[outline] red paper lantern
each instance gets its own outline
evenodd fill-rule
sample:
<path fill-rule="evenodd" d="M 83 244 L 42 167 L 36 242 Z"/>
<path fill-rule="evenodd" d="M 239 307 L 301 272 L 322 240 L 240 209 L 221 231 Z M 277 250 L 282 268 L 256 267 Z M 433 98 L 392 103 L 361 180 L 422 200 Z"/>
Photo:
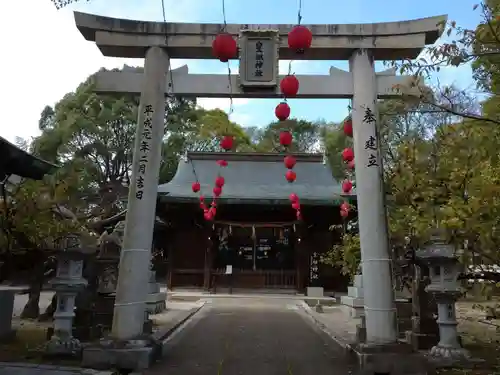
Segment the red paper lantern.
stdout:
<path fill-rule="evenodd" d="M 234 140 L 232 136 L 227 135 L 223 137 L 220 143 L 220 147 L 226 151 L 230 151 L 233 147 Z"/>
<path fill-rule="evenodd" d="M 285 167 L 288 169 L 293 169 L 296 163 L 296 160 L 294 156 L 288 155 L 289 156 L 285 156 L 284 161 Z"/>
<path fill-rule="evenodd" d="M 199 207 L 203 210 L 207 209 L 204 203 L 202 202 L 200 202 Z"/>
<path fill-rule="evenodd" d="M 290 109 L 289 105 L 285 102 L 280 102 L 275 109 L 275 114 L 277 118 L 281 121 L 285 121 L 290 115 Z"/>
<path fill-rule="evenodd" d="M 217 205 L 215 199 L 213 199 L 211 203 L 211 207 L 216 207 Z"/>
<path fill-rule="evenodd" d="M 345 211 L 349 211 L 350 207 L 350 206 L 348 202 L 344 202 L 340 205 L 340 209 Z"/>
<path fill-rule="evenodd" d="M 199 182 L 194 182 L 192 185 L 192 191 L 195 193 L 199 192 L 201 188 L 201 186 Z"/>
<path fill-rule="evenodd" d="M 344 218 L 345 218 L 349 215 L 349 211 L 347 210 L 340 210 L 340 215 Z"/>
<path fill-rule="evenodd" d="M 217 35 L 212 44 L 213 55 L 217 58 L 222 62 L 226 62 L 230 59 L 236 58 L 238 52 L 237 43 L 235 39 L 231 35 L 227 33 L 222 33 Z"/>
<path fill-rule="evenodd" d="M 213 219 L 213 215 L 209 212 L 211 211 L 208 211 L 204 213 L 204 219 L 208 221 L 212 221 Z"/>
<path fill-rule="evenodd" d="M 205 199 L 206 198 L 202 195 L 200 195 L 199 200 L 202 204 L 203 203 Z"/>
<path fill-rule="evenodd" d="M 215 197 L 219 197 L 222 193 L 222 188 L 218 186 L 215 186 L 213 189 L 213 193 Z"/>
<path fill-rule="evenodd" d="M 342 153 L 342 158 L 344 162 L 349 162 L 353 160 L 354 158 L 354 150 L 353 152 L 352 148 L 345 148 Z"/>
<path fill-rule="evenodd" d="M 342 184 L 342 189 L 344 193 L 350 193 L 352 189 L 353 185 L 351 181 L 347 180 L 345 180 Z"/>
<path fill-rule="evenodd" d="M 287 147 L 291 145 L 293 137 L 290 131 L 281 131 L 279 137 L 279 141 L 282 146 Z"/>
<path fill-rule="evenodd" d="M 286 75 L 280 82 L 280 89 L 282 93 L 285 97 L 294 97 L 297 95 L 299 88 L 299 82 L 295 75 Z"/>
<path fill-rule="evenodd" d="M 218 176 L 215 180 L 215 185 L 218 187 L 222 188 L 224 186 L 225 182 L 225 180 L 223 176 Z"/>
<path fill-rule="evenodd" d="M 349 118 L 345 120 L 343 126 L 344 134 L 349 137 L 353 137 L 353 127 L 352 120 L 353 119 Z"/>
<path fill-rule="evenodd" d="M 293 203 L 297 202 L 299 201 L 299 197 L 294 193 L 291 193 L 289 197 L 290 201 Z"/>
<path fill-rule="evenodd" d="M 349 161 L 347 165 L 347 168 L 351 170 L 353 170 L 355 167 L 355 163 L 354 159 L 350 161 Z"/>
<path fill-rule="evenodd" d="M 209 212 L 212 216 L 213 217 L 217 216 L 216 215 L 216 209 L 215 207 L 211 207 L 209 210 Z"/>
<path fill-rule="evenodd" d="M 312 32 L 306 27 L 301 25 L 297 25 L 291 30 L 288 35 L 288 44 L 289 48 L 295 51 L 300 54 L 304 53 L 306 49 L 310 48 L 312 41 Z"/>
<path fill-rule="evenodd" d="M 296 211 L 296 216 L 297 220 L 302 220 L 302 218 L 301 211 L 299 210 Z"/>
<path fill-rule="evenodd" d="M 300 204 L 299 202 L 295 202 L 293 203 L 292 204 L 292 208 L 296 210 L 300 210 Z"/>
<path fill-rule="evenodd" d="M 220 167 L 226 167 L 228 164 L 229 163 L 225 160 L 218 160 L 217 163 Z"/>
<path fill-rule="evenodd" d="M 293 183 L 296 179 L 296 173 L 292 170 L 288 170 L 285 175 L 286 180 L 290 183 Z"/>

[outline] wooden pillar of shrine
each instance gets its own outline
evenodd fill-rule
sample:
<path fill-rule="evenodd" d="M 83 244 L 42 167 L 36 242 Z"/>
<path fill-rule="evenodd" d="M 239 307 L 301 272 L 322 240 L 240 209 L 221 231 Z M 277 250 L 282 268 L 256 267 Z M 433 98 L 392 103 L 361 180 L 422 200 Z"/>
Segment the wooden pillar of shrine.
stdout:
<path fill-rule="evenodd" d="M 167 256 L 167 289 L 172 290 L 173 283 L 174 263 L 174 246 L 171 244 L 168 245 Z"/>
<path fill-rule="evenodd" d="M 212 261 L 213 252 L 212 249 L 214 241 L 215 231 L 207 229 L 206 232 L 211 235 L 205 236 L 206 240 L 205 245 L 204 268 L 204 272 L 203 287 L 207 292 L 210 288 Z"/>

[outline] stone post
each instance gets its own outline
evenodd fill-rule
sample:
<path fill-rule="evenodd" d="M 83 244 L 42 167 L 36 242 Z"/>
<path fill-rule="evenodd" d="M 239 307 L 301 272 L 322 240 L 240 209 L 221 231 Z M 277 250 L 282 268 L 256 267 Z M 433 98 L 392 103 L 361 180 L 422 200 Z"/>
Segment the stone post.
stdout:
<path fill-rule="evenodd" d="M 132 179 L 129 191 L 124 239 L 120 259 L 116 296 L 113 319 L 112 337 L 121 340 L 134 339 L 142 334 L 148 291 L 149 271 L 157 195 L 158 180 L 161 158 L 161 149 L 164 132 L 166 79 L 169 63 L 167 52 L 163 48 L 155 46 L 149 48 L 146 52 L 144 68 L 144 76 L 140 102 L 132 168 Z"/>
<path fill-rule="evenodd" d="M 83 257 L 84 253 L 77 235 L 69 235 L 59 245 L 61 251 L 58 255 L 56 277 L 50 283 L 55 290 L 57 298 L 57 307 L 54 313 L 54 325 L 53 334 L 46 346 L 46 353 L 52 355 L 79 355 L 82 348 L 79 340 L 72 336 L 75 303 L 76 295 L 86 287 L 87 281 L 82 277 L 83 267 Z"/>
<path fill-rule="evenodd" d="M 166 310 L 166 306 L 167 292 L 161 292 L 160 287 L 156 280 L 156 273 L 153 268 L 153 256 L 150 261 L 149 277 L 148 288 L 148 299 L 146 309 L 148 313 L 153 314 L 157 314 L 162 312 Z"/>
<path fill-rule="evenodd" d="M 396 327 L 396 312 L 394 306 L 390 259 L 382 173 L 382 162 L 379 150 L 379 142 L 377 128 L 378 115 L 377 100 L 377 88 L 374 62 L 369 50 L 356 50 L 350 59 L 350 69 L 353 79 L 353 107 L 352 112 L 354 139 L 355 166 L 356 180 L 356 191 L 358 202 L 359 233 L 360 237 L 366 325 L 366 335 L 367 343 L 374 344 L 387 344 L 396 342 L 397 338 Z"/>
<path fill-rule="evenodd" d="M 353 285 L 348 287 L 348 294 L 345 296 L 341 296 L 340 301 L 342 306 L 342 310 L 351 318 L 361 318 L 364 314 L 363 280 L 363 276 L 360 274 L 356 274 L 353 281 Z"/>

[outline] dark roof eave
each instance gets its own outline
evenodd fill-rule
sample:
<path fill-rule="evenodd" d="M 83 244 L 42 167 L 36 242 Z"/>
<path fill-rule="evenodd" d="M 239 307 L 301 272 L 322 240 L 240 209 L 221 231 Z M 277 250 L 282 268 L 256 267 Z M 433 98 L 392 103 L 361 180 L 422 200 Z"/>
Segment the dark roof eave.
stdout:
<path fill-rule="evenodd" d="M 23 178 L 28 178 L 36 180 L 41 180 L 44 175 L 54 173 L 59 166 L 48 162 L 33 155 L 21 149 L 4 138 L 0 136 L 0 153 L 2 157 L 0 161 L 0 171 L 5 175 L 17 175 Z"/>
<path fill-rule="evenodd" d="M 222 196 L 218 198 L 218 201 L 224 204 L 231 205 L 289 205 L 290 203 L 288 198 L 279 199 L 257 198 L 227 198 Z M 343 201 L 348 200 L 353 201 L 357 198 L 354 196 L 340 196 L 336 199 L 301 199 L 301 204 L 304 206 L 339 206 Z M 160 202 L 171 203 L 190 204 L 194 204 L 199 201 L 198 197 L 183 197 L 173 196 L 163 193 L 159 193 L 158 198 Z"/>

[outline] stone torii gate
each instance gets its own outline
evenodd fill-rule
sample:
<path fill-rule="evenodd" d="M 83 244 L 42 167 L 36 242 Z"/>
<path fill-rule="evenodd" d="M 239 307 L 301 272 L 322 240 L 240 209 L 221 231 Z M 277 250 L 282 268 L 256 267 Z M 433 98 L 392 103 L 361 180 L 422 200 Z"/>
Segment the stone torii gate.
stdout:
<path fill-rule="evenodd" d="M 352 114 L 356 163 L 356 178 L 364 290 L 367 342 L 374 344 L 391 344 L 397 341 L 396 322 L 392 288 L 387 227 L 382 184 L 381 164 L 376 127 L 377 117 L 377 98 L 390 98 L 401 94 L 394 86 L 410 84 L 412 77 L 396 76 L 394 70 L 375 73 L 374 60 L 415 59 L 426 45 L 434 43 L 440 35 L 446 16 L 441 16 L 398 22 L 367 24 L 325 25 L 306 25 L 313 33 L 313 45 L 301 57 L 288 48 L 287 35 L 294 25 L 228 25 L 225 30 L 240 40 L 240 75 L 231 75 L 231 86 L 226 75 L 189 74 L 187 66 L 174 70 L 169 77 L 169 58 L 212 59 L 212 42 L 223 26 L 218 24 L 196 24 L 145 22 L 111 18 L 75 12 L 76 25 L 86 40 L 94 42 L 105 56 L 132 58 L 145 58 L 144 74 L 132 70 L 120 72 L 99 72 L 96 78 L 97 91 L 103 93 L 140 94 L 140 105 L 133 160 L 133 183 L 130 187 L 124 242 L 121 258 L 112 332 L 113 337 L 122 340 L 134 339 L 142 334 L 148 279 L 148 271 L 153 230 L 165 111 L 165 94 L 199 97 L 280 98 L 278 67 L 278 59 L 333 60 L 350 60 L 350 71 L 346 72 L 332 67 L 328 75 L 298 75 L 300 83 L 298 98 L 353 98 Z M 258 77 L 252 72 L 251 65 L 255 63 L 256 42 L 264 43 L 265 55 L 264 74 Z"/>

